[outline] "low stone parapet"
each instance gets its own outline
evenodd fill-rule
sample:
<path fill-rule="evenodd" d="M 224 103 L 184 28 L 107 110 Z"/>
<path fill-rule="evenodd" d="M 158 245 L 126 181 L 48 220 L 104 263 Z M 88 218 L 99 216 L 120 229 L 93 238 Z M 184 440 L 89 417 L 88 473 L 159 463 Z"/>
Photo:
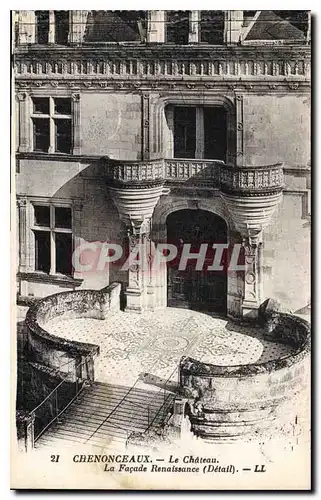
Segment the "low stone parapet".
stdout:
<path fill-rule="evenodd" d="M 275 409 L 308 387 L 309 379 L 310 325 L 304 320 L 293 315 L 279 312 L 273 326 L 267 326 L 267 339 L 291 345 L 294 350 L 287 356 L 274 360 L 262 363 L 255 363 L 246 365 L 220 366 L 202 362 L 188 357 L 183 357 L 180 362 L 180 394 L 187 399 L 188 412 L 194 434 L 201 437 L 217 439 L 233 437 L 247 433 L 262 432 L 274 415 Z"/>
<path fill-rule="evenodd" d="M 46 322 L 60 316 L 64 318 L 91 318 L 104 319 L 109 311 L 119 308 L 119 300 L 121 285 L 116 282 L 100 290 L 82 290 L 57 293 L 40 300 L 28 309 L 25 322 L 28 338 L 28 347 L 30 356 L 33 361 L 58 370 L 63 373 L 75 372 L 76 367 L 84 358 L 88 367 L 86 377 L 90 379 L 94 377 L 93 357 L 99 353 L 99 345 L 78 342 L 76 331 L 74 340 L 67 340 L 50 334 L 46 329 Z"/>

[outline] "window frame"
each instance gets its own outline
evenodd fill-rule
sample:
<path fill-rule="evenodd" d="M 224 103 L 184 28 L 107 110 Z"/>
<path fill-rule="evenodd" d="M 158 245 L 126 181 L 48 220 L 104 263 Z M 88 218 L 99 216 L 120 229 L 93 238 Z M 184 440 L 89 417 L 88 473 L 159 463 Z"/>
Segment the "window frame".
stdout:
<path fill-rule="evenodd" d="M 74 128 L 74 108 L 72 96 L 60 95 L 30 95 L 30 146 L 31 152 L 35 153 L 69 155 L 74 153 L 74 142 L 75 144 L 74 135 L 75 135 Z M 34 120 L 42 120 L 49 119 L 49 146 L 48 151 L 44 151 L 35 149 Z M 70 120 L 71 131 L 70 136 L 70 151 L 66 152 L 58 151 L 56 148 L 57 142 L 56 125 L 56 121 L 61 119 L 62 120 Z M 55 99 L 60 99 L 62 98 L 70 100 L 71 108 L 70 114 L 60 114 L 55 112 Z M 39 113 L 34 112 L 34 99 L 38 98 L 49 98 L 49 113 Z"/>
<path fill-rule="evenodd" d="M 56 233 L 71 234 L 72 253 L 74 249 L 73 221 L 73 209 L 71 203 L 57 202 L 50 203 L 43 201 L 31 201 L 31 218 L 30 231 L 33 242 L 32 247 L 33 247 L 32 258 L 32 271 L 38 274 L 42 274 L 46 276 L 67 277 L 74 277 L 74 270 L 71 262 L 71 274 L 64 274 L 56 271 Z M 35 232 L 50 232 L 50 268 L 49 273 L 42 271 L 36 269 L 36 241 Z M 55 226 L 55 208 L 69 208 L 71 212 L 71 228 L 60 228 Z M 50 212 L 49 219 L 49 226 L 43 226 L 36 224 L 35 213 L 35 206 L 49 207 Z"/>

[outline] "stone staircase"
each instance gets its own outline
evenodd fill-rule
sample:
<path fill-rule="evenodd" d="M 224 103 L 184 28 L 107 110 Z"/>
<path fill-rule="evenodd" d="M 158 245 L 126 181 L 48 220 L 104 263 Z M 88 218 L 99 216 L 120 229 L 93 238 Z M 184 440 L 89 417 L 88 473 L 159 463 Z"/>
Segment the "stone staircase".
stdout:
<path fill-rule="evenodd" d="M 130 433 L 134 431 L 144 432 L 150 424 L 157 426 L 162 423 L 174 400 L 174 394 L 164 390 L 153 391 L 132 387 L 132 388 L 95 382 L 90 386 L 85 387 L 78 397 L 60 417 L 58 422 L 54 423 L 35 443 L 35 448 L 41 448 L 45 446 L 60 447 L 76 444 L 86 444 L 99 447 L 105 447 L 112 444 L 113 448 L 124 445 Z"/>

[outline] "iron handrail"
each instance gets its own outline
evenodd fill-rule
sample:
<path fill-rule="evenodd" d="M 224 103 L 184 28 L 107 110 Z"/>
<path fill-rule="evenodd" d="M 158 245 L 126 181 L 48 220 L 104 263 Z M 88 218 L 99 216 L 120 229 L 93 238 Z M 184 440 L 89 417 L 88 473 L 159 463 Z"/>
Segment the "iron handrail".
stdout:
<path fill-rule="evenodd" d="M 76 365 L 75 366 L 75 375 L 76 393 L 63 408 L 59 412 L 58 399 L 58 390 L 63 384 L 67 382 L 72 382 L 68 380 L 69 374 L 65 376 L 57 386 L 45 397 L 43 401 L 36 406 L 31 412 L 35 417 L 38 410 L 54 395 L 55 395 L 56 414 L 41 430 L 37 435 L 32 438 L 35 443 L 39 438 L 53 423 L 59 419 L 59 418 L 66 410 L 75 400 L 83 389 L 85 384 L 84 382 L 79 389 L 79 379 L 82 379 L 77 374 L 77 369 L 81 366 L 87 363 L 90 358 L 93 357 L 93 354 L 89 354 Z M 71 363 L 74 360 L 70 360 Z M 64 366 L 68 363 L 65 363 Z M 82 381 L 85 382 L 85 379 Z"/>
<path fill-rule="evenodd" d="M 156 393 L 159 394 L 162 390 L 164 394 L 164 399 L 163 403 L 158 409 L 151 421 L 150 423 L 148 417 L 148 425 L 144 432 L 147 432 L 151 427 L 154 423 L 156 419 L 159 415 L 164 409 L 167 403 L 171 396 L 171 394 L 169 394 L 165 397 L 167 389 L 166 388 L 168 384 L 168 383 L 172 378 L 175 373 L 178 372 L 178 367 L 175 367 L 175 368 L 171 374 L 166 380 L 164 386 Z M 149 414 L 149 409 L 150 405 L 148 405 L 148 412 Z"/>
<path fill-rule="evenodd" d="M 115 412 L 126 398 L 135 387 L 136 385 L 140 380 L 138 377 L 135 382 L 129 389 L 117 404 L 112 410 L 106 417 L 99 425 L 94 431 L 86 440 L 85 442 L 87 443 L 97 432 L 106 422 Z"/>
<path fill-rule="evenodd" d="M 67 376 L 63 378 L 59 384 L 45 397 L 43 401 L 36 406 L 32 411 L 31 409 L 31 413 L 35 413 L 46 401 L 46 400 L 50 398 L 53 393 L 65 382 L 66 382 L 68 378 L 68 374 Z M 79 366 L 83 365 L 86 360 L 92 356 L 94 356 L 91 354 L 89 355 L 87 355 L 80 363 L 75 366 L 75 372 Z M 60 366 L 65 366 L 68 364 L 73 362 L 73 360 L 69 360 L 68 362 Z"/>

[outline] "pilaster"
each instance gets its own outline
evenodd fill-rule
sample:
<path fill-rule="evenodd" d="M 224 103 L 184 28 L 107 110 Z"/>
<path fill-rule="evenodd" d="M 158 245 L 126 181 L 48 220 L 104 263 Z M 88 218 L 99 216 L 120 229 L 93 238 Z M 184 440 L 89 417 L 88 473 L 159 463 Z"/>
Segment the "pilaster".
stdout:
<path fill-rule="evenodd" d="M 128 244 L 129 252 L 128 285 L 125 292 L 126 298 L 126 312 L 141 312 L 147 308 L 146 299 L 148 280 L 148 244 L 150 237 L 150 220 L 146 218 L 141 224 L 136 222 L 127 227 Z"/>
<path fill-rule="evenodd" d="M 29 138 L 28 115 L 28 97 L 26 92 L 20 92 L 16 95 L 19 105 L 19 137 L 18 152 L 28 152 Z"/>
<path fill-rule="evenodd" d="M 71 96 L 72 100 L 72 104 L 73 128 L 73 153 L 74 155 L 81 154 L 81 145 L 80 122 L 80 94 L 78 93 L 73 93 Z"/>
<path fill-rule="evenodd" d="M 143 94 L 142 99 L 142 159 L 145 160 L 149 159 L 150 155 L 150 98 L 149 94 Z"/>
<path fill-rule="evenodd" d="M 25 272 L 27 268 L 27 244 L 26 240 L 27 224 L 27 200 L 24 198 L 20 198 L 17 200 L 18 212 L 19 238 L 19 272 Z"/>
<path fill-rule="evenodd" d="M 262 284 L 262 269 L 263 265 L 262 260 L 262 233 L 259 229 L 253 236 L 253 231 L 249 231 L 248 236 L 244 238 L 243 242 L 244 254 L 244 264 L 245 268 L 244 275 L 244 293 L 242 305 L 242 316 L 248 318 L 246 319 L 257 318 L 258 310 L 263 298 L 262 293 L 263 282 Z"/>

